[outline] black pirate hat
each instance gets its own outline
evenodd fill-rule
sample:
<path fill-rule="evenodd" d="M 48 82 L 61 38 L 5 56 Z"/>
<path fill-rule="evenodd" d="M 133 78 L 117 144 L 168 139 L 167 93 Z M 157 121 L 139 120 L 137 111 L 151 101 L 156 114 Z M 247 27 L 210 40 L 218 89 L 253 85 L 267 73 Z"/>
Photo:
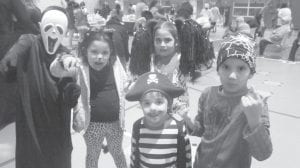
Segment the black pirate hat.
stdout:
<path fill-rule="evenodd" d="M 177 97 L 183 94 L 184 93 L 184 89 L 180 87 L 178 87 L 171 83 L 171 81 L 165 75 L 155 72 L 149 72 L 144 74 L 139 77 L 134 85 L 129 91 L 126 95 L 126 99 L 129 101 L 138 101 L 142 98 L 144 94 L 148 93 L 150 91 L 157 91 L 162 93 L 168 97 L 173 98 Z"/>

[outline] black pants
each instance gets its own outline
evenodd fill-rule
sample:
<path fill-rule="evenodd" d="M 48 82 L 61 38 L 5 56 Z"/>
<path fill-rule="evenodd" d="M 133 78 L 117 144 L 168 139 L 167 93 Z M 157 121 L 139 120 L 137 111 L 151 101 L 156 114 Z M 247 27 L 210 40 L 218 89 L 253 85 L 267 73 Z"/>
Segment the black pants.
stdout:
<path fill-rule="evenodd" d="M 293 61 L 295 61 L 295 55 L 297 51 L 298 47 L 299 49 L 299 43 L 298 45 L 300 36 L 300 30 L 298 33 L 298 36 L 294 41 L 290 52 L 288 60 Z"/>
<path fill-rule="evenodd" d="M 263 39 L 259 42 L 259 55 L 263 55 L 264 51 L 267 46 L 267 45 L 272 44 L 273 44 L 273 43 L 267 40 Z"/>
<path fill-rule="evenodd" d="M 214 21 L 215 22 L 211 22 L 211 27 L 213 32 L 216 32 L 216 22 Z"/>
<path fill-rule="evenodd" d="M 259 26 L 255 29 L 254 38 L 255 40 L 256 38 L 257 37 L 263 37 L 266 27 L 263 27 Z"/>

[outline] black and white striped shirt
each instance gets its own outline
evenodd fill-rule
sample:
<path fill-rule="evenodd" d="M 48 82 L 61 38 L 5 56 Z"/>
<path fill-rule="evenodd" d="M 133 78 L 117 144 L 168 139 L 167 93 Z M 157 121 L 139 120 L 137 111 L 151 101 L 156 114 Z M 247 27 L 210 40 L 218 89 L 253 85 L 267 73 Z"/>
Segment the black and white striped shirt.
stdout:
<path fill-rule="evenodd" d="M 186 133 L 185 125 L 177 123 L 177 121 L 172 118 L 170 123 L 165 125 L 163 128 L 156 130 L 149 129 L 145 127 L 144 123 L 143 118 L 135 122 L 133 129 L 132 143 L 131 164 L 131 168 L 176 168 L 179 163 L 177 162 L 181 162 L 181 165 L 185 165 L 181 168 L 187 167 L 191 167 L 191 152 L 190 143 Z M 181 151 L 180 145 L 179 141 L 182 141 L 181 146 L 183 150 Z M 179 157 L 184 159 L 178 159 Z M 179 124 L 181 126 L 179 129 Z"/>

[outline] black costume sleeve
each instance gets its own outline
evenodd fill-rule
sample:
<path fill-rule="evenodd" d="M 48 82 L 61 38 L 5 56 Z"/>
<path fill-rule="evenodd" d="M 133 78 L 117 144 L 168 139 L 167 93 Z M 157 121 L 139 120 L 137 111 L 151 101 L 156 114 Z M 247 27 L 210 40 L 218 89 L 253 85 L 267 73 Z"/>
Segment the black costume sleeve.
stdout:
<path fill-rule="evenodd" d="M 6 81 L 8 82 L 12 82 L 16 80 L 16 68 L 15 68 L 18 57 L 20 57 L 24 56 L 27 52 L 31 45 L 31 43 L 26 36 L 27 35 L 22 35 L 18 40 L 10 49 L 6 54 L 4 57 L 9 57 L 11 61 L 11 63 L 12 64 L 8 65 L 8 69 L 9 68 L 7 73 L 6 74 Z"/>

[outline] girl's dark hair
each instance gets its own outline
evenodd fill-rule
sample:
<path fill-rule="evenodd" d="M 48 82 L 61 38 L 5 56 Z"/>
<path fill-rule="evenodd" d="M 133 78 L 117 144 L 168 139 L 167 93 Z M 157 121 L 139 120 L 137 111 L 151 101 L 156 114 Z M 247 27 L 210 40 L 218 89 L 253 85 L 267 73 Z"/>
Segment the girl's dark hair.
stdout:
<path fill-rule="evenodd" d="M 115 62 L 116 58 L 115 50 L 114 47 L 112 39 L 112 36 L 113 32 L 111 31 L 100 30 L 98 31 L 88 31 L 86 34 L 85 32 L 83 40 L 79 45 L 79 55 L 82 59 L 83 63 L 87 64 L 88 66 L 87 50 L 93 41 L 100 41 L 105 42 L 109 45 L 110 51 L 110 56 L 109 60 L 110 64 L 113 64 Z"/>
<path fill-rule="evenodd" d="M 81 1 L 83 2 L 80 2 L 80 7 L 84 7 L 85 6 L 85 2 Z"/>
<path fill-rule="evenodd" d="M 172 22 L 166 21 L 161 21 L 163 22 L 158 22 L 155 26 L 153 30 L 153 34 L 155 35 L 156 31 L 160 29 L 164 29 L 169 31 L 177 43 L 178 41 L 179 43 L 178 38 L 178 31 L 176 27 Z"/>
<path fill-rule="evenodd" d="M 150 66 L 152 49 L 152 34 L 150 30 L 143 27 L 142 28 L 138 30 L 135 34 L 132 42 L 131 53 L 131 57 L 129 67 L 129 71 L 134 75 L 138 75 L 138 76 L 150 71 Z"/>
<path fill-rule="evenodd" d="M 186 20 L 176 20 L 174 25 L 173 23 L 165 21 L 164 22 L 160 22 L 153 20 L 149 21 L 146 28 L 140 30 L 135 34 L 132 45 L 131 55 L 131 59 L 129 67 L 130 72 L 134 75 L 140 75 L 146 72 L 150 71 L 151 56 L 154 51 L 154 37 L 157 30 L 162 28 L 168 30 L 172 35 L 177 43 L 177 51 L 181 53 L 179 69 L 181 74 L 186 75 L 190 75 L 194 80 L 197 74 L 195 70 L 199 69 L 203 70 L 211 67 L 212 60 L 215 57 L 212 44 L 209 40 L 206 33 L 199 24 L 195 21 L 191 19 Z"/>
<path fill-rule="evenodd" d="M 79 3 L 75 2 L 73 5 L 73 9 L 80 9 L 80 7 L 81 7 Z"/>
<path fill-rule="evenodd" d="M 206 69 L 211 67 L 211 65 L 212 61 L 215 57 L 212 44 L 209 40 L 209 38 L 206 33 L 199 24 L 195 21 L 191 19 L 188 19 L 183 21 L 181 20 L 176 20 L 175 23 L 178 31 L 179 39 L 181 46 L 181 56 L 180 63 L 179 67 L 181 72 L 186 75 L 186 74 L 190 74 L 190 76 L 195 80 L 196 70 L 201 70 Z"/>
<path fill-rule="evenodd" d="M 177 17 L 182 17 L 186 19 L 189 19 L 193 13 L 193 6 L 188 2 L 184 2 L 184 4 L 183 2 L 181 6 L 178 10 L 177 13 Z"/>
<path fill-rule="evenodd" d="M 145 18 L 146 20 L 147 21 L 153 19 L 153 14 L 149 11 L 143 11 L 141 14 L 141 16 Z"/>
<path fill-rule="evenodd" d="M 288 4 L 286 3 L 282 3 L 281 6 L 281 8 L 287 8 L 288 6 Z"/>
<path fill-rule="evenodd" d="M 116 4 L 115 8 L 118 15 L 120 14 L 121 8 L 120 4 Z"/>
<path fill-rule="evenodd" d="M 166 21 L 160 22 L 156 20 L 151 20 L 147 23 L 146 28 L 144 28 L 140 29 L 135 35 L 132 43 L 131 54 L 131 60 L 129 65 L 129 69 L 132 74 L 135 75 L 140 75 L 142 74 L 150 71 L 150 68 L 151 56 L 154 52 L 154 40 L 155 32 L 159 29 L 163 28 L 168 30 L 172 35 L 179 46 L 178 36 L 176 28 L 171 22 Z"/>

